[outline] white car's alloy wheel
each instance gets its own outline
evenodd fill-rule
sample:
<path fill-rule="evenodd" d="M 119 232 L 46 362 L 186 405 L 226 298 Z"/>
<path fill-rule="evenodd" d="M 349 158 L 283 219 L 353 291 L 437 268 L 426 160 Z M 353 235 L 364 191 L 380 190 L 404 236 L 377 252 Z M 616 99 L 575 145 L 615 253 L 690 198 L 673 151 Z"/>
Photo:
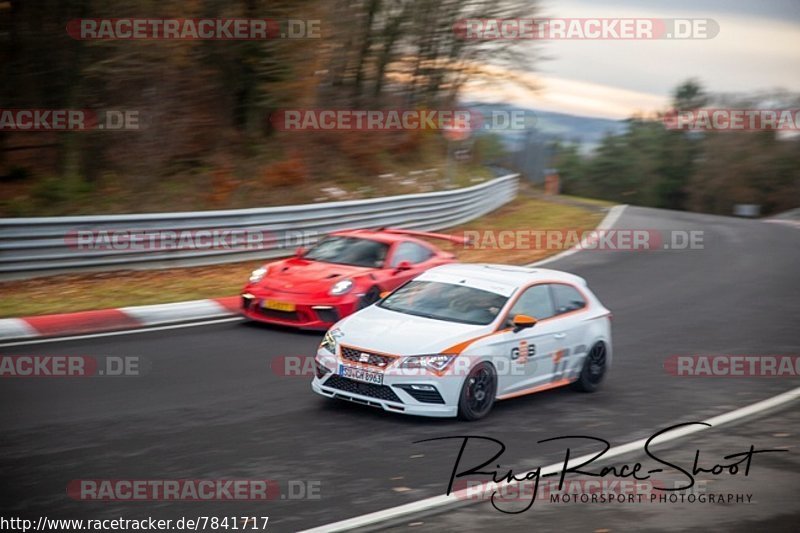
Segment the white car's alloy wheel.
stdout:
<path fill-rule="evenodd" d="M 485 416 L 492 409 L 495 399 L 497 388 L 497 377 L 493 365 L 484 362 L 477 365 L 472 369 L 463 383 L 459 400 L 459 417 L 465 420 L 477 420 Z"/>

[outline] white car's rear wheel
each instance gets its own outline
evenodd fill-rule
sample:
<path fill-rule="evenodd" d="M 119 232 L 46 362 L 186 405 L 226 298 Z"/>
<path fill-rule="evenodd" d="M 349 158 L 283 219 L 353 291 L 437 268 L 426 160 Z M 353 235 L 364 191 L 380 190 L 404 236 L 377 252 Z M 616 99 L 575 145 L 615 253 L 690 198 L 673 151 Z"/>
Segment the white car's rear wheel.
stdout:
<path fill-rule="evenodd" d="M 483 362 L 477 365 L 472 369 L 464 381 L 459 398 L 458 412 L 459 418 L 470 421 L 482 418 L 493 408 L 497 387 L 497 376 L 494 368 L 491 364 Z"/>

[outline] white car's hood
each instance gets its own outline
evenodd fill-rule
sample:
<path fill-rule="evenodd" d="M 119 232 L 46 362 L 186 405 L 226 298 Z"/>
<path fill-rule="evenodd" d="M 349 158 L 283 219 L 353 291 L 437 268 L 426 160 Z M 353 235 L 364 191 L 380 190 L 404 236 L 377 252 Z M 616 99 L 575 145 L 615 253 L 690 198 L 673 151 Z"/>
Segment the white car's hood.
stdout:
<path fill-rule="evenodd" d="M 344 334 L 339 339 L 340 344 L 396 355 L 414 355 L 438 353 L 454 345 L 494 331 L 492 324 L 484 326 L 458 323 L 415 316 L 388 310 L 373 305 L 346 318 L 336 326 Z"/>

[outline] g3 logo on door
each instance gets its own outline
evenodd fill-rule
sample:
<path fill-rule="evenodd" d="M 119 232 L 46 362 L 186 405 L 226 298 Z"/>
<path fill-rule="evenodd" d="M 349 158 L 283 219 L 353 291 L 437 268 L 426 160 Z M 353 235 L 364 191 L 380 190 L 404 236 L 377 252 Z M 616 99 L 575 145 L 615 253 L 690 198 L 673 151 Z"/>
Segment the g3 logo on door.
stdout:
<path fill-rule="evenodd" d="M 529 345 L 526 340 L 521 340 L 517 347 L 512 348 L 511 353 L 511 359 L 523 364 L 527 363 L 528 359 L 534 356 L 536 352 L 536 347 L 532 344 Z"/>

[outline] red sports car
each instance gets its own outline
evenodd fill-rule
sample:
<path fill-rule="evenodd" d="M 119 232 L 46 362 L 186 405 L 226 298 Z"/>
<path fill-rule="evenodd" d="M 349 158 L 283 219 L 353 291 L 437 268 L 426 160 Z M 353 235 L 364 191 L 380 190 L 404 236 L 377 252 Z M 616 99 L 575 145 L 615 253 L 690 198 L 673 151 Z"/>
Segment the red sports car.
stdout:
<path fill-rule="evenodd" d="M 396 229 L 375 230 L 344 230 L 331 233 L 308 250 L 298 249 L 294 257 L 269 263 L 253 272 L 241 295 L 242 312 L 248 318 L 259 321 L 308 329 L 327 329 L 340 319 L 379 300 L 383 291 L 391 291 L 429 268 L 457 261 L 453 254 L 441 250 L 418 237 L 441 239 L 462 244 L 465 239 L 455 236 Z"/>

